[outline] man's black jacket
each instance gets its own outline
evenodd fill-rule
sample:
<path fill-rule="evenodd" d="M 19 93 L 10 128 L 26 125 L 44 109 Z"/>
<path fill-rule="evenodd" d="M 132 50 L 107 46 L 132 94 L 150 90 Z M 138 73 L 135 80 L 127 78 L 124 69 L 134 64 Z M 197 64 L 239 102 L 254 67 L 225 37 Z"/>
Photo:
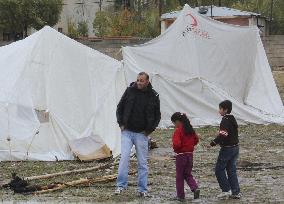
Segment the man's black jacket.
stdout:
<path fill-rule="evenodd" d="M 160 107 L 160 102 L 158 93 L 153 89 L 150 83 L 145 90 L 138 89 L 136 83 L 132 83 L 126 90 L 123 95 L 117 107 L 116 115 L 117 117 L 117 121 L 120 127 L 124 125 L 124 128 L 134 132 L 141 132 L 145 131 L 146 134 L 149 134 L 155 130 L 159 123 L 161 118 Z"/>

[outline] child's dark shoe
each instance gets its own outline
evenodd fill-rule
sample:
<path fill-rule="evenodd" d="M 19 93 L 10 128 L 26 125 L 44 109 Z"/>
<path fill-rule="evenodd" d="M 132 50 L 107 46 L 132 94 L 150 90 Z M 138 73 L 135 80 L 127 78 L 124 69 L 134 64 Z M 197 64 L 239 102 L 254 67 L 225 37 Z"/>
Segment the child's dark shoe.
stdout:
<path fill-rule="evenodd" d="M 235 194 L 233 192 L 233 194 L 229 196 L 229 198 L 234 199 L 241 199 L 242 195 L 241 193 Z"/>
<path fill-rule="evenodd" d="M 194 192 L 193 190 L 194 195 L 194 199 L 199 199 L 200 195 L 200 189 L 197 188 Z"/>
<path fill-rule="evenodd" d="M 176 196 L 177 197 L 175 197 L 170 200 L 174 201 L 185 202 L 185 198 L 181 198 Z"/>

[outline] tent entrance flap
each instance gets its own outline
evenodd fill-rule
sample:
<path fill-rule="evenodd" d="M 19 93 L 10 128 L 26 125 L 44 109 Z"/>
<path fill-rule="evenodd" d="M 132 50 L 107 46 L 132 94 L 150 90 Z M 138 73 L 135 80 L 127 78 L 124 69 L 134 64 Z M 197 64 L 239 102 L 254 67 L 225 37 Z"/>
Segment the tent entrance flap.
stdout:
<path fill-rule="evenodd" d="M 80 160 L 85 161 L 95 160 L 104 159 L 110 157 L 112 155 L 110 150 L 100 137 L 92 135 L 93 136 L 90 136 L 74 140 L 72 140 L 69 144 L 71 150 L 75 156 L 76 157 Z"/>

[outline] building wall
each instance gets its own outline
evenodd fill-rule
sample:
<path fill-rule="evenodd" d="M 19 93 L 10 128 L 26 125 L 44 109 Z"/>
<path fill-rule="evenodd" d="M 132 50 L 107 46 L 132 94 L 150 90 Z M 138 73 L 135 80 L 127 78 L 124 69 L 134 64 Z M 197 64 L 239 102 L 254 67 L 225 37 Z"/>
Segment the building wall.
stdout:
<path fill-rule="evenodd" d="M 265 36 L 269 34 L 268 31 L 268 24 L 265 18 L 258 18 L 258 19 L 255 17 L 233 17 L 231 18 L 213 17 L 215 20 L 229 24 L 236 25 L 245 26 L 249 26 L 256 25 L 254 26 L 260 25 L 264 27 L 260 27 L 262 37 L 263 36 Z M 164 32 L 174 21 L 174 19 L 166 19 L 161 21 L 161 32 Z"/>
<path fill-rule="evenodd" d="M 94 38 L 95 34 L 93 30 L 93 22 L 95 18 L 96 12 L 100 9 L 98 4 L 99 0 L 98 1 L 90 0 L 64 0 L 64 3 L 63 8 L 59 22 L 54 26 L 55 29 L 66 34 L 68 34 L 68 22 L 72 22 L 76 24 L 77 25 L 78 23 L 83 21 L 87 22 L 88 28 L 88 36 Z M 103 0 L 102 3 L 102 10 L 103 10 L 109 6 L 113 5 L 113 2 L 105 0 Z M 84 3 L 82 4 L 75 4 L 79 2 Z"/>
<path fill-rule="evenodd" d="M 248 26 L 249 24 L 249 19 L 247 18 L 234 18 L 236 17 L 232 18 L 215 18 L 213 17 L 215 20 L 230 24 L 244 26 Z M 161 32 L 163 32 L 173 23 L 175 19 L 165 19 L 161 21 Z"/>
<path fill-rule="evenodd" d="M 217 18 L 219 19 L 215 19 L 215 20 L 229 24 L 243 26 L 248 26 L 249 24 L 249 19 L 247 18 Z"/>
<path fill-rule="evenodd" d="M 161 33 L 163 33 L 169 26 L 170 28 L 170 24 L 171 25 L 174 23 L 175 19 L 165 19 L 167 20 L 162 20 L 161 23 Z"/>
<path fill-rule="evenodd" d="M 166 22 L 164 19 L 162 22 L 161 20 L 161 33 L 162 33 L 167 29 Z"/>
<path fill-rule="evenodd" d="M 265 36 L 269 35 L 269 26 L 268 21 L 264 18 L 258 18 L 254 16 L 255 17 L 250 18 L 249 21 L 249 25 L 252 26 L 252 25 L 257 26 L 259 27 L 261 36 Z"/>

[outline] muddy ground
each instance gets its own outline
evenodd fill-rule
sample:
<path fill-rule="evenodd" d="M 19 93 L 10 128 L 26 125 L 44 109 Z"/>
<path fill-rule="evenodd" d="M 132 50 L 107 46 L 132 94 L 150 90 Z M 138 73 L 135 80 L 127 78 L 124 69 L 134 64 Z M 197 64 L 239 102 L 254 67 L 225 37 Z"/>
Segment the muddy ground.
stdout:
<path fill-rule="evenodd" d="M 155 149 L 150 152 L 149 166 L 149 192 L 152 197 L 145 199 L 141 199 L 137 197 L 137 175 L 129 176 L 129 189 L 117 197 L 113 194 L 115 187 L 115 182 L 102 183 L 75 187 L 70 187 L 63 190 L 51 193 L 39 195 L 27 195 L 15 194 L 11 191 L 6 189 L 0 189 L 0 202 L 5 203 L 86 203 L 90 202 L 95 203 L 176 203 L 172 199 L 175 195 L 175 168 L 174 161 L 170 159 L 172 155 L 171 144 L 171 135 L 173 130 L 158 130 L 151 137 L 157 141 L 159 148 Z M 284 203 L 284 126 L 276 125 L 251 125 L 241 126 L 239 130 L 240 134 L 240 157 L 238 163 L 238 172 L 241 189 L 243 196 L 241 200 L 230 200 L 230 203 Z M 216 133 L 217 127 L 203 127 L 195 130 L 200 134 L 201 142 L 197 147 L 194 156 L 194 168 L 193 173 L 199 183 L 201 191 L 200 199 L 193 201 L 193 196 L 188 187 L 186 187 L 186 203 L 228 203 L 228 201 L 221 201 L 216 199 L 216 195 L 220 192 L 213 170 L 219 148 L 208 149 L 205 147 Z M 112 161 L 91 162 L 67 161 L 53 162 L 0 162 L 0 183 L 10 178 L 11 172 L 17 172 L 19 176 L 23 177 L 96 166 L 100 163 L 108 163 Z M 66 176 L 62 176 L 51 179 L 35 181 L 31 182 L 31 184 L 43 185 L 58 182 L 64 182 L 81 178 L 91 177 L 92 178 L 117 173 L 117 167 L 113 167 L 98 171 Z M 274 72 L 274 76 L 276 80 L 282 99 L 284 98 L 284 72 Z M 136 170 L 136 158 L 131 159 L 131 169 Z"/>

